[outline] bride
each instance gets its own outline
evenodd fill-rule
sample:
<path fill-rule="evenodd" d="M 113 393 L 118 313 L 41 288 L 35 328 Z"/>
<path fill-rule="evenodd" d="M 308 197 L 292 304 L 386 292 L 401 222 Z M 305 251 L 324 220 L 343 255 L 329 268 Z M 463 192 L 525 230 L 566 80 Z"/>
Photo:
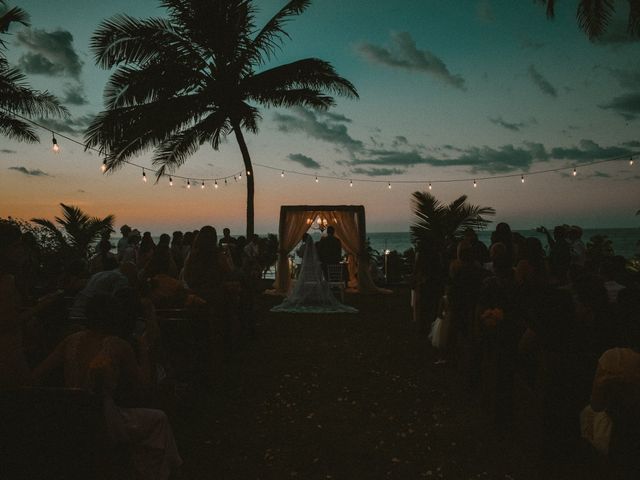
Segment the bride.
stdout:
<path fill-rule="evenodd" d="M 272 308 L 271 311 L 276 312 L 325 313 L 357 313 L 357 309 L 340 303 L 331 292 L 328 283 L 324 278 L 316 247 L 310 235 L 305 234 L 303 248 L 298 251 L 303 252 L 301 270 L 293 288 L 282 303 Z"/>

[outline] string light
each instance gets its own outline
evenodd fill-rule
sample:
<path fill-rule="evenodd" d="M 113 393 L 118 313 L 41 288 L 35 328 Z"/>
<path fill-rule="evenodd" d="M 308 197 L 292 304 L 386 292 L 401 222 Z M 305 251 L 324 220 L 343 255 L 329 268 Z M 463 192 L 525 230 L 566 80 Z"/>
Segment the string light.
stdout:
<path fill-rule="evenodd" d="M 577 171 L 575 167 L 574 167 L 572 175 L 575 176 L 577 175 Z"/>
<path fill-rule="evenodd" d="M 100 168 L 102 173 L 105 173 L 107 169 L 107 161 L 108 160 L 104 159 Z"/>
<path fill-rule="evenodd" d="M 281 173 L 281 177 L 284 178 L 285 176 L 285 174 L 284 169 Z"/>
<path fill-rule="evenodd" d="M 217 179 L 214 183 L 214 188 L 217 189 L 218 189 L 218 186 Z"/>
<path fill-rule="evenodd" d="M 631 156 L 629 160 L 629 164 L 631 167 L 634 163 L 634 160 L 632 156 Z"/>
<path fill-rule="evenodd" d="M 476 180 L 474 179 L 473 183 L 473 187 L 476 188 L 477 186 Z"/>
<path fill-rule="evenodd" d="M 147 179 L 146 174 L 144 169 L 143 167 L 142 174 L 142 179 L 145 184 L 147 181 Z"/>
<path fill-rule="evenodd" d="M 173 186 L 173 182 L 172 177 L 169 177 L 169 186 Z"/>
<path fill-rule="evenodd" d="M 205 187 L 205 185 L 204 180 L 201 185 L 201 189 L 204 189 Z"/>
<path fill-rule="evenodd" d="M 432 185 L 430 182 L 428 186 L 429 190 L 432 190 Z"/>
<path fill-rule="evenodd" d="M 190 180 L 187 180 L 187 188 L 190 189 L 191 187 Z"/>
<path fill-rule="evenodd" d="M 391 183 L 389 181 L 388 185 L 388 189 L 391 189 L 392 187 Z"/>
<path fill-rule="evenodd" d="M 52 134 L 52 149 L 54 153 L 58 153 L 60 150 L 60 148 L 53 132 L 51 132 Z"/>
<path fill-rule="evenodd" d="M 521 178 L 521 183 L 525 183 L 524 175 L 522 175 Z"/>
<path fill-rule="evenodd" d="M 251 171 L 249 170 L 247 170 L 246 173 L 247 176 L 251 176 Z"/>
<path fill-rule="evenodd" d="M 316 175 L 315 180 L 315 182 L 318 183 L 319 181 L 318 177 Z"/>
<path fill-rule="evenodd" d="M 349 185 L 351 187 L 353 187 L 353 182 L 351 179 Z"/>
<path fill-rule="evenodd" d="M 241 180 L 242 179 L 242 175 L 241 171 L 238 175 L 238 180 Z"/>

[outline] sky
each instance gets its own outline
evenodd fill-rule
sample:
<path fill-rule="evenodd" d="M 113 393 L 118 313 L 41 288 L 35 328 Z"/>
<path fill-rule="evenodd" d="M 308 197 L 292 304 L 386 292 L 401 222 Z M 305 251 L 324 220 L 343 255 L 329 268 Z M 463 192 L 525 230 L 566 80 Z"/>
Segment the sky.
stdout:
<path fill-rule="evenodd" d="M 518 230 L 566 223 L 592 227 L 640 227 L 640 122 L 640 42 L 626 36 L 626 2 L 617 1 L 618 11 L 603 39 L 593 43 L 576 27 L 576 0 L 557 2 L 556 18 L 546 19 L 544 7 L 532 0 L 393 0 L 315 0 L 306 11 L 286 24 L 290 36 L 269 66 L 309 57 L 323 58 L 357 87 L 359 99 L 336 98 L 336 106 L 324 113 L 305 109 L 263 109 L 259 134 L 245 134 L 254 166 L 257 233 L 277 232 L 280 206 L 306 204 L 364 204 L 368 231 L 407 231 L 413 220 L 411 194 L 428 189 L 440 200 L 447 203 L 465 193 L 471 203 L 496 208 L 495 221 L 505 221 Z M 60 153 L 51 152 L 51 132 L 38 130 L 42 142 L 31 145 L 0 138 L 0 217 L 52 219 L 60 213 L 59 203 L 75 205 L 94 216 L 115 215 L 117 227 L 125 223 L 156 234 L 197 228 L 209 224 L 240 234 L 245 230 L 246 186 L 244 180 L 187 189 L 184 181 L 176 180 L 171 188 L 167 180 L 142 182 L 142 169 L 130 166 L 103 176 L 100 155 L 59 137 Z M 139 18 L 166 16 L 158 0 L 58 0 L 18 0 L 7 3 L 21 7 L 31 15 L 31 28 L 12 27 L 6 54 L 11 64 L 21 68 L 34 88 L 53 92 L 71 112 L 71 119 L 47 123 L 50 129 L 80 141 L 90 119 L 104 108 L 102 94 L 110 72 L 97 67 L 89 47 L 91 36 L 101 22 L 121 12 Z M 221 178 L 242 171 L 242 157 L 233 135 L 216 151 L 205 145 L 175 174 L 191 178 Z M 263 24 L 287 2 L 280 0 L 259 0 L 258 26 Z M 131 161 L 151 168 L 150 152 Z M 616 157 L 624 159 L 590 166 L 584 164 Z M 559 168 L 564 170 L 542 174 L 534 172 Z M 634 166 L 628 160 L 637 152 Z M 510 178 L 485 178 L 512 174 Z"/>

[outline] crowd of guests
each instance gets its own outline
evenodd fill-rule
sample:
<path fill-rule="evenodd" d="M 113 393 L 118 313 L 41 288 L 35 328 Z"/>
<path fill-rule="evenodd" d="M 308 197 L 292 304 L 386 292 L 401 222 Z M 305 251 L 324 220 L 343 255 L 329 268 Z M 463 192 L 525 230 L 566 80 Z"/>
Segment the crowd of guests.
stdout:
<path fill-rule="evenodd" d="M 153 390 L 166 380 L 172 366 L 164 363 L 167 357 L 163 351 L 158 315 L 163 309 L 196 310 L 210 322 L 226 321 L 232 316 L 241 317 L 250 328 L 253 324 L 253 299 L 259 288 L 262 268 L 259 262 L 260 237 L 234 239 L 226 227 L 219 241 L 215 227 L 205 226 L 198 231 L 160 235 L 157 244 L 148 232 L 142 233 L 125 225 L 121 229 L 122 237 L 115 247 L 105 234 L 90 257 L 70 259 L 49 293 L 42 295 L 34 289 L 34 281 L 22 278 L 29 273 L 30 234 L 24 234 L 16 224 L 1 221 L 0 229 L 0 390 L 34 386 L 60 386 L 83 389 L 104 399 L 104 411 L 110 439 L 115 443 L 129 446 L 136 478 L 160 479 L 168 477 L 182 464 L 169 423 L 163 411 L 148 407 L 153 401 Z"/>
<path fill-rule="evenodd" d="M 541 226 L 548 239 L 548 252 L 536 237 L 526 238 L 512 231 L 507 223 L 498 223 L 487 247 L 470 228 L 458 244 L 440 245 L 427 239 L 416 257 L 416 301 L 414 314 L 424 332 L 439 318 L 447 326 L 438 333 L 447 337 L 440 352 L 440 362 L 456 365 L 470 392 L 487 406 L 500 432 L 511 432 L 516 407 L 514 393 L 516 381 L 532 389 L 539 400 L 544 437 L 543 444 L 547 451 L 558 455 L 577 444 L 581 428 L 588 435 L 590 417 L 583 410 L 607 413 L 613 422 L 609 453 L 621 464 L 638 469 L 640 454 L 640 288 L 637 277 L 625 270 L 625 258 L 613 256 L 590 260 L 579 227 L 558 226 L 551 235 Z"/>

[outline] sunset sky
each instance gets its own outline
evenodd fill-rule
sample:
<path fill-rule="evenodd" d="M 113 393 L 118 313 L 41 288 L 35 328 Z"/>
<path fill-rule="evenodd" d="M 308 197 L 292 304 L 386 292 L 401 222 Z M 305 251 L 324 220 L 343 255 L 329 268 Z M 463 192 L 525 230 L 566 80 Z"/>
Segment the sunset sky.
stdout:
<path fill-rule="evenodd" d="M 272 65 L 309 57 L 326 59 L 359 90 L 360 100 L 339 99 L 330 111 L 264 109 L 258 135 L 246 135 L 254 164 L 257 233 L 276 232 L 280 206 L 302 204 L 364 204 L 369 231 L 407 231 L 412 219 L 410 195 L 432 183 L 434 195 L 446 202 L 466 193 L 471 202 L 497 209 L 496 221 L 507 221 L 517 230 L 566 222 L 587 227 L 638 227 L 640 221 L 640 123 L 640 43 L 626 36 L 626 2 L 618 1 L 620 12 L 601 41 L 591 42 L 576 25 L 574 0 L 557 1 L 556 19 L 547 20 L 544 7 L 532 0 L 315 0 L 307 11 L 287 24 L 288 39 Z M 0 137 L 0 216 L 54 218 L 61 202 L 79 206 L 93 216 L 116 215 L 116 227 L 125 223 L 156 234 L 210 224 L 239 234 L 245 230 L 245 181 L 187 189 L 182 181 L 143 184 L 141 168 L 126 167 L 110 175 L 101 175 L 99 156 L 59 137 L 61 153 L 51 153 L 51 132 L 38 130 L 42 143 L 29 146 Z M 81 141 L 88 121 L 103 108 L 102 93 L 110 72 L 96 67 L 89 47 L 90 37 L 102 20 L 123 12 L 136 17 L 166 16 L 158 0 L 10 0 L 31 14 L 31 30 L 14 25 L 8 38 L 8 60 L 26 73 L 32 86 L 55 93 L 73 114 L 71 120 L 48 122 L 51 129 Z M 241 154 L 232 136 L 217 152 L 204 145 L 177 173 L 194 179 L 226 176 L 242 170 Z M 286 3 L 282 0 L 260 0 L 260 25 Z M 513 173 L 516 177 L 479 181 L 473 189 L 473 179 Z M 584 163 L 621 156 L 625 159 L 586 167 Z M 567 170 L 537 175 L 527 173 L 561 167 Z M 150 167 L 150 153 L 133 161 Z M 311 176 L 288 173 L 282 179 L 281 169 L 305 173 Z M 628 164 L 632 154 L 638 154 L 634 165 Z M 438 183 L 457 179 L 469 179 L 463 182 Z M 421 181 L 415 184 L 396 183 L 409 180 Z"/>

